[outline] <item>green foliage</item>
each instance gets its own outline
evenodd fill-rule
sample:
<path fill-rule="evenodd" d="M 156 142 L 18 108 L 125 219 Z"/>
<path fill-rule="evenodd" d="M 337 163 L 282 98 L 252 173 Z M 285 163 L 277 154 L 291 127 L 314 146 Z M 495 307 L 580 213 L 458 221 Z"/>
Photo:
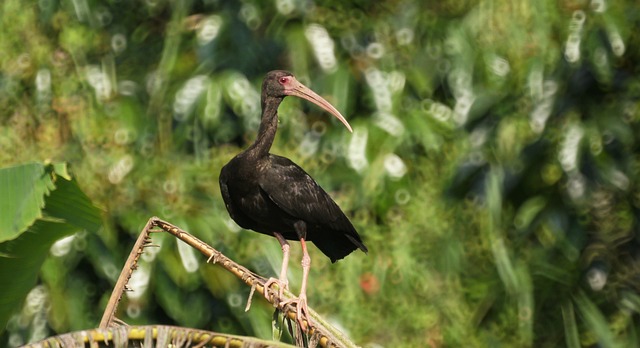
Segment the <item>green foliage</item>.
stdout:
<path fill-rule="evenodd" d="M 287 98 L 279 109 L 280 127 L 272 152 L 292 158 L 319 181 L 349 215 L 370 249 L 369 255 L 356 253 L 333 265 L 313 248 L 309 305 L 341 325 L 357 343 L 391 346 L 637 346 L 640 305 L 637 250 L 640 212 L 638 136 L 640 132 L 638 54 L 640 12 L 633 1 L 442 1 L 432 4 L 420 1 L 334 2 L 279 1 L 72 2 L 4 0 L 0 14 L 0 166 L 50 159 L 69 162 L 85 193 L 107 212 L 107 226 L 96 235 L 87 234 L 45 261 L 38 290 L 47 294 L 51 312 L 39 308 L 40 322 L 20 315 L 1 339 L 14 342 L 96 326 L 111 287 L 137 233 L 152 214 L 171 221 L 263 275 L 276 275 L 281 257 L 277 241 L 241 230 L 230 221 L 218 192 L 217 173 L 226 162 L 254 139 L 260 115 L 259 87 L 266 71 L 285 68 L 337 106 L 355 129 L 350 135 L 313 106 Z M 162 248 L 146 257 L 133 293 L 123 304 L 122 318 L 131 323 L 187 324 L 212 330 L 270 338 L 271 308 L 256 300 L 250 313 L 244 313 L 246 292 L 235 280 L 205 266 L 169 238 L 155 236 Z M 16 193 L 10 202 L 31 202 L 24 207 L 9 205 L 18 227 L 1 232 L 14 235 L 43 204 Z M 300 280 L 300 269 L 294 266 L 289 277 L 294 291 Z M 291 266 L 301 255 L 294 246 Z M 29 188 L 46 193 L 47 185 Z"/>
<path fill-rule="evenodd" d="M 0 234 L 0 242 L 2 242 L 13 239 L 17 237 L 38 218 L 42 218 L 42 209 L 44 206 L 44 200 L 52 188 L 53 182 L 51 175 L 45 172 L 45 168 L 42 164 L 36 163 L 8 168 L 0 170 L 0 174 L 3 179 L 3 191 L 5 199 L 1 201 L 0 211 L 2 215 L 0 219 L 6 223 L 1 227 Z"/>
<path fill-rule="evenodd" d="M 101 225 L 101 215 L 71 178 L 64 163 L 60 163 L 45 165 L 38 162 L 24 165 L 0 169 L 0 181 L 3 194 L 0 220 L 4 222 L 2 231 L 7 238 L 0 244 L 0 276 L 4 281 L 2 296 L 0 303 L 0 326 L 3 330 L 10 316 L 22 302 L 29 291 L 36 283 L 36 278 L 52 244 L 61 238 L 83 230 L 95 233 Z M 34 305 L 28 302 L 27 307 Z"/>

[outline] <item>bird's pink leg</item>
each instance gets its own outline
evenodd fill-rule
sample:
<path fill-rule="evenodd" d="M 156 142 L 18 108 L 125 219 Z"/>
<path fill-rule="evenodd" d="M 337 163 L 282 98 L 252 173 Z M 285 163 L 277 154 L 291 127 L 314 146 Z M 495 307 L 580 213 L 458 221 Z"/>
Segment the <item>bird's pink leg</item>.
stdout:
<path fill-rule="evenodd" d="M 308 277 L 310 269 L 311 260 L 307 248 L 305 240 L 306 238 L 306 225 L 304 221 L 300 220 L 295 223 L 294 227 L 299 237 L 302 249 L 303 255 L 301 264 L 303 269 L 303 274 L 300 295 L 296 298 L 287 300 L 280 303 L 280 308 L 284 309 L 288 305 L 295 305 L 296 309 L 296 318 L 298 325 L 302 331 L 308 331 L 309 328 L 313 326 L 309 316 L 306 291 Z M 280 240 L 281 236 L 275 235 Z"/>
<path fill-rule="evenodd" d="M 306 289 L 307 285 L 307 281 L 310 269 L 311 260 L 307 250 L 306 244 L 304 238 L 301 238 L 300 240 L 303 253 L 302 261 L 301 262 L 303 270 L 303 276 L 301 286 L 300 294 L 298 298 L 296 307 L 297 313 L 297 320 L 303 330 L 305 330 L 305 326 L 303 324 L 303 320 L 306 320 L 308 327 L 312 327 L 311 321 L 308 314 L 309 314 L 307 303 Z"/>
<path fill-rule="evenodd" d="M 303 275 L 300 293 L 300 295 L 296 298 L 285 301 L 282 304 L 283 309 L 287 304 L 295 304 L 296 308 L 296 319 L 301 329 L 304 331 L 313 326 L 312 325 L 309 315 L 307 300 L 306 290 L 311 261 L 309 256 L 304 238 L 300 238 L 301 245 L 303 253 L 302 261 Z"/>
<path fill-rule="evenodd" d="M 283 298 L 284 289 L 288 289 L 288 284 L 287 273 L 290 251 L 290 245 L 282 235 L 278 232 L 274 232 L 274 235 L 278 240 L 280 242 L 283 254 L 283 258 L 279 280 L 272 277 L 268 279 L 265 283 L 264 288 L 264 295 L 269 301 L 269 289 L 273 284 L 277 284 L 278 290 L 279 299 Z"/>

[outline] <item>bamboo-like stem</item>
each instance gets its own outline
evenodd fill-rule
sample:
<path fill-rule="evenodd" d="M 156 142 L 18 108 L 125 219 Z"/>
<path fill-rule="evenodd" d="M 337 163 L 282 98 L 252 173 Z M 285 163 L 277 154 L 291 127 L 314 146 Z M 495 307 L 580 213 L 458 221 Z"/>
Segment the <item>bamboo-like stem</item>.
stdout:
<path fill-rule="evenodd" d="M 127 347 L 126 341 L 131 346 L 131 342 L 146 342 L 155 341 L 156 346 L 166 346 L 170 345 L 174 347 L 202 347 L 206 346 L 239 348 L 244 347 L 264 347 L 285 348 L 294 347 L 286 343 L 263 340 L 253 337 L 240 336 L 182 327 L 161 325 L 149 325 L 145 326 L 129 326 L 111 327 L 107 329 L 93 329 L 63 334 L 51 337 L 41 341 L 28 344 L 20 348 L 63 347 L 88 347 L 100 346 Z"/>

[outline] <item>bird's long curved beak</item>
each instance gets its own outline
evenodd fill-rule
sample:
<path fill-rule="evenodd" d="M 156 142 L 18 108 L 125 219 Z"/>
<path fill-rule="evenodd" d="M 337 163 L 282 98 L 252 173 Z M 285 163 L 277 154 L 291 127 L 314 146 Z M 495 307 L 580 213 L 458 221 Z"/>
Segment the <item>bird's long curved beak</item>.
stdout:
<path fill-rule="evenodd" d="M 317 105 L 333 115 L 342 122 L 349 131 L 352 132 L 352 128 L 347 121 L 336 108 L 323 98 L 309 88 L 304 85 L 293 78 L 288 87 L 286 87 L 284 92 L 286 95 L 299 97 L 307 100 Z"/>

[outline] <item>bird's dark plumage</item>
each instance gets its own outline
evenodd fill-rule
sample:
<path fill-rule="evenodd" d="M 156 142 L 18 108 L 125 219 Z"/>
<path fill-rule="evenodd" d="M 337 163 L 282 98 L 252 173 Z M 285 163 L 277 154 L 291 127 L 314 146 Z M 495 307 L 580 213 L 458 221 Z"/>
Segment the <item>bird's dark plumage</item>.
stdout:
<path fill-rule="evenodd" d="M 327 193 L 300 167 L 286 158 L 268 153 L 277 129 L 277 108 L 285 96 L 294 95 L 310 100 L 332 113 L 350 128 L 339 112 L 324 100 L 295 80 L 291 73 L 284 71 L 274 71 L 267 74 L 262 87 L 262 120 L 256 141 L 246 150 L 234 158 L 222 168 L 220 179 L 221 192 L 230 215 L 241 227 L 269 235 L 279 233 L 285 238 L 291 240 L 299 240 L 301 236 L 294 225 L 303 223 L 306 240 L 311 241 L 334 262 L 343 258 L 358 248 L 366 252 L 367 249 L 350 221 Z"/>
<path fill-rule="evenodd" d="M 311 241 L 334 262 L 343 258 L 358 248 L 366 252 L 367 250 L 352 224 L 328 194 L 300 167 L 288 159 L 280 156 L 269 155 L 260 166 L 253 168 L 245 167 L 244 170 L 254 172 L 255 178 L 249 185 L 246 181 L 236 182 L 230 179 L 233 172 L 237 176 L 242 170 L 243 165 L 233 160 L 223 168 L 220 179 L 224 201 L 231 216 L 241 227 L 270 235 L 279 231 L 286 239 L 293 240 L 299 239 L 294 227 L 296 221 L 304 221 L 306 225 L 306 240 Z"/>

